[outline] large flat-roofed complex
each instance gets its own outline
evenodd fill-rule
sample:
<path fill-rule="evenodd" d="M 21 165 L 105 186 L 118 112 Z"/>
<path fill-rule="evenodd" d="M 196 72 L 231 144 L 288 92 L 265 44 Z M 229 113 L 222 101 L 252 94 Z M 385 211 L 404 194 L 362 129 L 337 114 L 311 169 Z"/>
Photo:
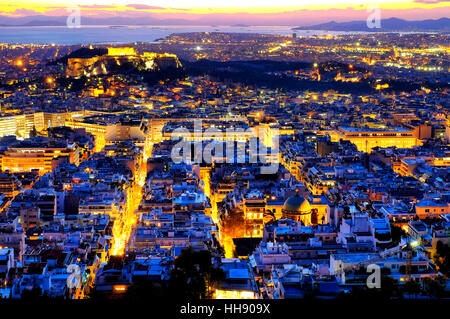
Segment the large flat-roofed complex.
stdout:
<path fill-rule="evenodd" d="M 42 141 L 26 140 L 7 148 L 1 158 L 1 165 L 2 171 L 19 172 L 24 172 L 36 170 L 40 173 L 50 172 L 55 167 L 58 165 L 58 161 L 65 160 L 73 164 L 79 165 L 79 153 L 78 146 L 75 144 L 68 145 L 67 143 L 54 143 Z"/>
<path fill-rule="evenodd" d="M 332 141 L 347 140 L 356 145 L 359 151 L 370 152 L 372 148 L 379 147 L 388 147 L 395 146 L 401 148 L 410 148 L 419 144 L 419 142 L 412 132 L 401 127 L 396 127 L 385 129 L 381 129 L 353 127 L 340 127 L 332 132 Z"/>

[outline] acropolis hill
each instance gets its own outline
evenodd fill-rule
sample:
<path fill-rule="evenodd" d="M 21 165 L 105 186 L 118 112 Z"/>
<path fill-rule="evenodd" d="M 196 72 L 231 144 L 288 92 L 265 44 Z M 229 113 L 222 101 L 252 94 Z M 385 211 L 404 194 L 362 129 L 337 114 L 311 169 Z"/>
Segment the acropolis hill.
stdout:
<path fill-rule="evenodd" d="M 163 53 L 145 52 L 142 54 L 137 53 L 133 47 L 116 47 L 114 48 L 107 48 L 107 53 L 84 57 L 68 58 L 66 72 L 66 77 L 78 78 L 82 76 L 90 77 L 92 75 L 108 74 L 111 70 L 121 68 L 134 68 L 141 71 L 146 70 L 162 71 L 171 68 L 177 68 L 181 67 L 181 63 L 175 54 Z"/>

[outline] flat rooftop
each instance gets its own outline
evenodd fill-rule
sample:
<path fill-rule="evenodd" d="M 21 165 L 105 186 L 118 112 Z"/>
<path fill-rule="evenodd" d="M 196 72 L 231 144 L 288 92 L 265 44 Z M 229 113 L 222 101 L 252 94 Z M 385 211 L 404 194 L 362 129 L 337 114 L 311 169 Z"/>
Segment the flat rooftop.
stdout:
<path fill-rule="evenodd" d="M 385 133 L 383 132 L 390 133 L 410 133 L 410 130 L 401 127 L 397 127 L 383 128 L 384 129 L 378 128 L 357 127 L 353 127 L 343 126 L 338 128 L 340 129 L 339 130 L 350 133 Z"/>

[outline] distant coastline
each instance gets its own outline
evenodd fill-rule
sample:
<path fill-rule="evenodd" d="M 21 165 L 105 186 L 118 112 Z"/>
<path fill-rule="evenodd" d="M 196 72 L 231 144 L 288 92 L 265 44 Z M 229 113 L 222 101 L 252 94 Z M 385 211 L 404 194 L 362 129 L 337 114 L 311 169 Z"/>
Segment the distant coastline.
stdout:
<path fill-rule="evenodd" d="M 348 31 L 383 32 L 450 32 L 450 18 L 431 19 L 414 21 L 410 21 L 396 18 L 390 18 L 380 20 L 380 28 L 369 28 L 367 25 L 367 21 L 360 21 L 340 22 L 340 23 L 333 21 L 315 25 L 305 26 L 301 26 L 293 28 L 294 31 L 303 30 L 309 30 L 313 29 L 315 30 L 338 31 Z"/>
<path fill-rule="evenodd" d="M 66 25 L 60 26 L 9 26 L 0 26 L 5 31 L 0 33 L 0 43 L 13 44 L 34 44 L 43 45 L 47 44 L 66 45 L 109 44 L 124 44 L 136 42 L 155 42 L 165 38 L 170 35 L 176 33 L 212 32 L 231 33 L 245 33 L 264 34 L 284 36 L 293 36 L 293 35 L 306 37 L 326 35 L 344 35 L 361 34 L 370 33 L 367 31 L 332 31 L 316 29 L 300 29 L 290 26 L 203 26 L 181 25 L 83 25 L 79 28 L 67 28 Z M 386 33 L 400 33 L 404 34 L 413 33 L 437 33 L 429 31 L 380 31 Z M 119 27 L 120 32 L 117 32 Z"/>
<path fill-rule="evenodd" d="M 2 27 L 6 32 L 0 32 L 0 43 L 15 44 L 53 44 L 62 45 L 105 44 L 123 44 L 137 42 L 154 42 L 175 33 L 211 32 L 267 34 L 285 36 L 292 36 L 294 32 L 298 35 L 309 36 L 331 34 L 345 34 L 345 32 L 303 31 L 293 31 L 291 26 L 253 26 L 249 27 L 233 26 L 184 26 L 162 25 L 124 26 L 124 28 L 120 28 L 120 32 L 115 28 L 111 28 L 110 25 L 95 25 L 93 26 L 83 25 L 79 28 L 68 28 L 64 26 L 14 26 Z"/>

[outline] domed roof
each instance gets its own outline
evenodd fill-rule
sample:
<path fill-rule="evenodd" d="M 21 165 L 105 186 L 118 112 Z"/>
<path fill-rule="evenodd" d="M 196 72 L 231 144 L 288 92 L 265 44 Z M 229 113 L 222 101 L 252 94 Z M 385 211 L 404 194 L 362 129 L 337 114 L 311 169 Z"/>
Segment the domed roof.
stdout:
<path fill-rule="evenodd" d="M 303 197 L 296 195 L 288 198 L 285 202 L 283 206 L 283 211 L 290 213 L 302 214 L 306 214 L 310 213 L 311 209 L 310 203 Z"/>

